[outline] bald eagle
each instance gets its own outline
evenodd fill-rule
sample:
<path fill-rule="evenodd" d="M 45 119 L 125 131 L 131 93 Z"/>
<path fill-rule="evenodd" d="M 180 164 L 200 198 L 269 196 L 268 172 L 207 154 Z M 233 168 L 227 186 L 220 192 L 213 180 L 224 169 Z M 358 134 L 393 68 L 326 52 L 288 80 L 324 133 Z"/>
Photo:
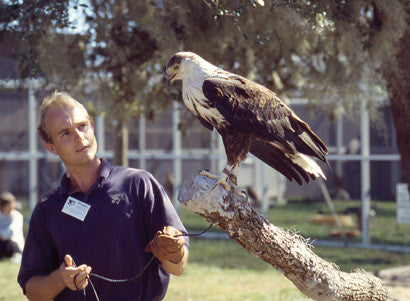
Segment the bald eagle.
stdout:
<path fill-rule="evenodd" d="M 318 177 L 326 178 L 322 170 L 314 159 L 318 159 L 327 163 L 325 156 L 328 152 L 327 147 L 305 122 L 300 119 L 275 93 L 263 86 L 239 75 L 228 72 L 213 65 L 194 53 L 190 52 L 178 52 L 170 60 L 166 67 L 165 76 L 171 85 L 176 80 L 182 80 L 182 95 L 183 101 L 187 107 L 199 120 L 202 124 L 211 131 L 215 128 L 222 137 L 227 159 L 227 165 L 215 185 L 224 182 L 229 176 L 236 183 L 236 174 L 238 166 L 246 157 L 249 152 L 287 177 L 290 181 L 294 180 L 300 185 Z"/>

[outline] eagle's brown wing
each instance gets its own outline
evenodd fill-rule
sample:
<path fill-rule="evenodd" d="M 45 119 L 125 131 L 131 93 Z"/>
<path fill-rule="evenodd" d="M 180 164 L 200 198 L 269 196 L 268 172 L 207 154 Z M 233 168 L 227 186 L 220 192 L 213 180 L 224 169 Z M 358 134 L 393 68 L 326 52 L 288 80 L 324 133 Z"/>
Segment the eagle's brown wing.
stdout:
<path fill-rule="evenodd" d="M 308 125 L 304 122 L 284 103 L 279 99 L 275 93 L 259 84 L 248 80 L 240 76 L 233 75 L 226 79 L 222 78 L 209 78 L 205 80 L 202 87 L 204 95 L 214 105 L 227 121 L 239 131 L 249 134 L 255 139 L 259 139 L 266 142 L 271 141 L 280 144 L 280 148 L 291 153 L 299 152 L 319 159 L 326 162 L 325 155 L 328 151 L 324 143 L 311 130 Z"/>

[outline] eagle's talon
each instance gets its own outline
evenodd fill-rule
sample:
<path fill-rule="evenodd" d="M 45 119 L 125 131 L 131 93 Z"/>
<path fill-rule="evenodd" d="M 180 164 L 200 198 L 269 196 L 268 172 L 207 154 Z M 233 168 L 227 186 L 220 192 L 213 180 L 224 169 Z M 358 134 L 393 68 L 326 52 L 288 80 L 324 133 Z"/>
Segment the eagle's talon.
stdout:
<path fill-rule="evenodd" d="M 236 187 L 237 185 L 237 176 L 231 173 L 231 174 L 228 175 L 228 176 L 231 182 L 235 184 Z"/>
<path fill-rule="evenodd" d="M 217 181 L 211 188 L 210 191 L 212 191 L 219 185 L 220 185 L 228 192 L 231 190 L 231 186 L 224 180 L 220 182 Z"/>
<path fill-rule="evenodd" d="M 217 180 L 219 179 L 218 176 L 215 175 L 211 173 L 207 170 L 202 170 L 197 174 L 205 176 L 211 179 Z"/>

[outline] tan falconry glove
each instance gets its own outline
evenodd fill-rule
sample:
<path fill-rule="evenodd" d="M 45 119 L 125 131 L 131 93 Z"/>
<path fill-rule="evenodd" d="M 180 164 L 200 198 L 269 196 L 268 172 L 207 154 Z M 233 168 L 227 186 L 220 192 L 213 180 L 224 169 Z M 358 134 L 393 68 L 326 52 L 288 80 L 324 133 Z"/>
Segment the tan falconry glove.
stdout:
<path fill-rule="evenodd" d="M 175 264 L 179 263 L 182 259 L 185 252 L 184 248 L 185 240 L 182 236 L 177 236 L 182 234 L 180 231 L 171 226 L 165 226 L 162 231 L 158 231 L 154 236 L 151 242 L 145 247 L 145 252 L 152 252 L 160 261 L 167 260 Z"/>

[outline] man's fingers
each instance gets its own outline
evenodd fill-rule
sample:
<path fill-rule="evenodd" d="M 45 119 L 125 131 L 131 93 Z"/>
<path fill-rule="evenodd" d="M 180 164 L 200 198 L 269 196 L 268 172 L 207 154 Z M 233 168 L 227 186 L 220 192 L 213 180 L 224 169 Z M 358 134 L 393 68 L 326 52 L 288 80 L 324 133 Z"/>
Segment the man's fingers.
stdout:
<path fill-rule="evenodd" d="M 62 264 L 62 270 L 64 281 L 67 287 L 73 290 L 79 290 L 84 289 L 88 285 L 88 281 L 87 277 L 91 271 L 91 267 L 84 264 L 77 267 L 75 266 L 71 256 L 67 254 L 64 259 L 65 268 Z"/>
<path fill-rule="evenodd" d="M 65 255 L 64 261 L 66 266 L 69 267 L 74 265 L 73 260 L 71 256 L 67 254 L 68 255 Z"/>
<path fill-rule="evenodd" d="M 84 264 L 80 266 L 77 268 L 81 271 L 85 272 L 87 276 L 91 271 L 91 267 L 88 266 Z"/>
<path fill-rule="evenodd" d="M 73 280 L 75 288 L 78 290 L 79 289 L 84 289 L 88 284 L 88 279 L 87 277 L 90 271 L 90 269 L 88 269 L 80 273 L 75 275 Z"/>

